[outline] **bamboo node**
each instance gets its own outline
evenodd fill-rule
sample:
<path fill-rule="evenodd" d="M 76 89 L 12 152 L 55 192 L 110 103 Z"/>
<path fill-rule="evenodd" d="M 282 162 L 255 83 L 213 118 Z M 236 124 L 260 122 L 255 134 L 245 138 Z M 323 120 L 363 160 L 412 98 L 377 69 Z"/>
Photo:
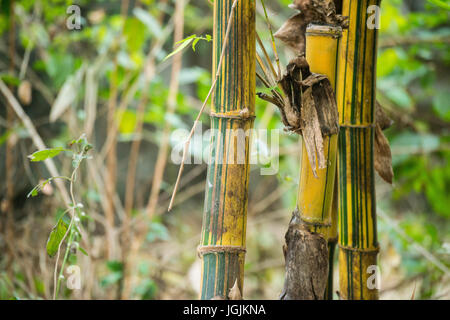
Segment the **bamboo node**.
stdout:
<path fill-rule="evenodd" d="M 381 248 L 378 246 L 374 248 L 358 248 L 350 247 L 339 244 L 338 245 L 339 248 L 344 250 L 357 252 L 371 254 L 377 254 Z"/>
<path fill-rule="evenodd" d="M 319 227 L 328 228 L 332 226 L 331 222 L 313 221 L 309 221 L 305 219 L 306 218 L 300 216 L 300 218 L 301 222 L 309 226 Z"/>
<path fill-rule="evenodd" d="M 210 245 L 208 246 L 198 246 L 197 250 L 199 257 L 201 257 L 206 254 L 213 253 L 237 253 L 237 254 L 246 252 L 246 248 L 242 246 L 224 245 Z"/>
<path fill-rule="evenodd" d="M 309 24 L 307 27 L 306 31 L 306 35 L 309 36 L 326 36 L 334 38 L 340 38 L 342 35 L 342 29 L 340 26 L 328 25 Z"/>
<path fill-rule="evenodd" d="M 234 119 L 245 121 L 253 120 L 256 118 L 255 115 L 251 115 L 249 109 L 245 108 L 238 111 L 228 112 L 211 112 L 209 116 L 217 118 Z"/>
<path fill-rule="evenodd" d="M 363 129 L 368 128 L 375 128 L 376 126 L 375 122 L 370 124 L 342 124 L 338 125 L 341 127 L 348 128 L 359 128 Z"/>

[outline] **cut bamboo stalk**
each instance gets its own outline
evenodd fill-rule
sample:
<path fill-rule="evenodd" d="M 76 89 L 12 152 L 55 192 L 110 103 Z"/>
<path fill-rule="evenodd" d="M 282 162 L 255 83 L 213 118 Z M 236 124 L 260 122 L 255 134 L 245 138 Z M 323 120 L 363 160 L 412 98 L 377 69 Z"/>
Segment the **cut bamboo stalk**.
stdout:
<path fill-rule="evenodd" d="M 377 35 L 377 30 L 368 28 L 366 23 L 368 18 L 367 10 L 370 5 L 379 5 L 380 0 L 369 0 L 361 1 L 343 0 L 342 14 L 348 16 L 350 24 L 348 30 L 344 32 L 339 51 L 338 62 L 339 71 L 337 96 L 340 120 L 339 151 L 338 159 L 339 195 L 339 285 L 341 299 L 353 299 L 357 300 L 378 299 L 378 288 L 369 286 L 368 280 L 373 274 L 368 267 L 377 265 L 377 256 L 379 249 L 377 237 L 373 153 L 375 109 L 375 90 Z"/>
<path fill-rule="evenodd" d="M 336 171 L 338 134 L 335 134 L 324 138 L 324 150 L 327 157 L 328 166 L 324 169 L 317 169 L 318 179 L 314 177 L 306 154 L 305 146 L 303 145 L 300 184 L 298 198 L 298 205 L 300 216 L 304 221 L 314 223 L 311 231 L 318 232 L 328 241 L 329 263 L 328 279 L 327 288 L 325 294 L 325 299 L 332 299 L 333 287 L 333 271 L 334 251 L 337 239 L 337 208 Z M 337 66 L 336 60 L 340 38 L 343 30 L 339 27 L 315 25 L 311 25 L 307 27 L 306 36 L 306 57 L 312 72 L 327 75 L 334 90 L 336 90 Z"/>
<path fill-rule="evenodd" d="M 245 133 L 253 127 L 255 98 L 255 1 L 237 1 L 227 46 L 225 48 L 223 62 L 213 96 L 211 109 L 211 125 L 213 132 L 211 139 L 210 162 L 208 167 L 201 243 L 198 249 L 202 262 L 201 299 L 211 299 L 217 297 L 228 300 L 230 290 L 235 284 L 242 293 L 246 238 L 246 225 L 249 171 L 249 155 L 250 137 Z M 234 0 L 215 0 L 214 5 L 214 43 L 213 62 L 214 74 L 218 67 L 230 14 Z"/>

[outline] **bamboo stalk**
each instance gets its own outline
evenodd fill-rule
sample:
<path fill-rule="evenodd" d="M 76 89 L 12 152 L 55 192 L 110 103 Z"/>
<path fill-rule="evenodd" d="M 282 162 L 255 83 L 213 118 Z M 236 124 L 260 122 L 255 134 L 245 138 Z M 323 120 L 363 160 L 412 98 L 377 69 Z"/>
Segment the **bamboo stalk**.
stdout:
<path fill-rule="evenodd" d="M 325 300 L 333 300 L 334 269 L 335 253 L 338 240 L 338 178 L 338 172 L 336 172 L 336 175 L 334 189 L 332 204 L 331 213 L 331 226 L 329 230 L 328 242 L 329 258 L 329 270 L 328 281 L 326 290 L 325 295 Z"/>
<path fill-rule="evenodd" d="M 249 153 L 250 137 L 244 133 L 253 127 L 255 96 L 255 1 L 215 0 L 214 5 L 214 40 L 213 69 L 217 71 L 228 22 L 231 21 L 230 38 L 224 52 L 223 63 L 216 85 L 212 103 L 211 124 L 214 133 L 211 138 L 210 164 L 208 167 L 201 243 L 199 251 L 202 261 L 201 299 L 211 299 L 218 296 L 227 300 L 230 289 L 236 284 L 242 293 L 245 252 L 245 244 L 249 169 Z M 227 20 L 233 11 L 233 2 L 237 3 L 233 20 Z"/>
<path fill-rule="evenodd" d="M 338 133 L 324 138 L 324 151 L 328 165 L 325 169 L 317 169 L 318 178 L 314 177 L 307 155 L 304 143 L 302 149 L 302 160 L 300 182 L 298 198 L 298 209 L 302 220 L 311 223 L 310 231 L 319 232 L 328 242 L 329 261 L 328 282 L 325 294 L 325 299 L 332 299 L 333 263 L 335 240 L 337 236 L 336 205 L 335 200 L 337 191 L 335 187 L 336 181 L 336 169 L 337 153 Z M 329 79 L 332 86 L 336 91 L 337 64 L 336 59 L 338 51 L 339 42 L 342 32 L 340 27 L 312 25 L 307 28 L 306 35 L 306 56 L 312 72 L 326 75 Z"/>
<path fill-rule="evenodd" d="M 339 273 L 340 298 L 345 299 L 378 299 L 378 288 L 369 288 L 368 283 L 369 278 L 372 274 L 368 268 L 377 264 L 377 255 L 379 248 L 377 238 L 373 152 L 375 109 L 375 90 L 377 35 L 377 30 L 368 28 L 366 22 L 368 18 L 367 9 L 369 5 L 380 5 L 380 0 L 367 0 L 361 1 L 343 0 L 342 14 L 349 17 L 350 24 L 348 31 L 344 32 L 339 51 L 338 62 L 339 71 L 337 96 L 341 129 L 339 137 L 339 154 L 338 158 L 339 186 Z"/>

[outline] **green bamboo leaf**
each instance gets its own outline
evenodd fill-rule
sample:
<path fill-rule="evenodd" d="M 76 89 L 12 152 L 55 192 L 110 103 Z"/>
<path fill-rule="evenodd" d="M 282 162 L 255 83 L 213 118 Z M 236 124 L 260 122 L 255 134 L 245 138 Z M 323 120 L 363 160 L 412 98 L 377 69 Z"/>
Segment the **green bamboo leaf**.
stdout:
<path fill-rule="evenodd" d="M 37 151 L 27 157 L 33 162 L 38 162 L 43 161 L 56 156 L 61 152 L 64 151 L 72 151 L 61 147 L 56 147 L 58 148 L 51 148 Z"/>
<path fill-rule="evenodd" d="M 194 38 L 188 38 L 183 42 L 173 51 L 162 60 L 165 61 L 176 54 L 180 52 L 188 46 L 189 46 L 192 41 L 194 41 Z"/>
<path fill-rule="evenodd" d="M 47 253 L 50 257 L 53 257 L 57 252 L 60 244 L 63 239 L 65 234 L 67 231 L 69 225 L 67 221 L 64 220 L 64 217 L 61 217 L 53 228 L 49 236 L 46 247 Z"/>
<path fill-rule="evenodd" d="M 80 246 L 80 247 L 77 248 L 81 251 L 79 252 L 82 252 L 84 255 L 89 256 L 86 250 Z"/>
<path fill-rule="evenodd" d="M 195 47 L 197 43 L 201 40 L 201 38 L 197 38 L 193 41 L 192 46 L 192 48 L 195 53 Z"/>

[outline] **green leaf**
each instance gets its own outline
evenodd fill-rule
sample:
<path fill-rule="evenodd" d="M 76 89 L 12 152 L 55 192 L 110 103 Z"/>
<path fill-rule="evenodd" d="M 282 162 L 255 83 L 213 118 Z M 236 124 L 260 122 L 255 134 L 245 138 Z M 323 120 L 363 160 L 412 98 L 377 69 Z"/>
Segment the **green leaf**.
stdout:
<path fill-rule="evenodd" d="M 4 73 L 3 73 L 1 74 L 0 75 L 0 79 L 2 79 L 5 83 L 5 84 L 9 85 L 18 86 L 20 84 L 20 80 L 18 78 L 8 74 Z"/>
<path fill-rule="evenodd" d="M 195 53 L 195 47 L 197 43 L 201 40 L 201 38 L 197 38 L 193 41 L 192 46 L 192 48 Z"/>
<path fill-rule="evenodd" d="M 27 198 L 31 197 L 29 196 L 33 197 L 37 196 L 40 188 L 40 185 L 35 186 L 27 195 Z"/>
<path fill-rule="evenodd" d="M 89 255 L 85 249 L 80 246 L 78 248 L 80 251 L 81 252 L 85 255 L 88 256 L 89 256 Z"/>
<path fill-rule="evenodd" d="M 43 161 L 47 159 L 52 158 L 58 155 L 60 152 L 65 151 L 71 151 L 71 150 L 60 147 L 55 148 L 47 149 L 46 149 L 38 151 L 28 156 L 32 162 L 36 162 Z"/>
<path fill-rule="evenodd" d="M 106 265 L 109 270 L 113 272 L 122 272 L 123 270 L 123 265 L 120 261 L 112 260 L 111 260 L 106 262 Z"/>
<path fill-rule="evenodd" d="M 180 52 L 188 46 L 193 40 L 194 42 L 194 38 L 189 38 L 191 39 L 185 39 L 185 41 L 180 44 L 177 48 L 164 58 L 163 61 L 165 61 L 176 54 Z"/>
<path fill-rule="evenodd" d="M 65 221 L 64 217 L 61 217 L 53 228 L 50 234 L 48 239 L 46 248 L 47 250 L 47 254 L 51 257 L 52 257 L 57 253 L 59 246 L 65 235 L 67 231 L 69 225 L 67 221 Z"/>
<path fill-rule="evenodd" d="M 27 194 L 27 198 L 37 196 L 40 191 L 49 183 L 53 180 L 57 178 L 69 180 L 70 182 L 70 178 L 63 176 L 59 176 L 61 177 L 51 177 L 41 183 L 37 185 Z"/>

